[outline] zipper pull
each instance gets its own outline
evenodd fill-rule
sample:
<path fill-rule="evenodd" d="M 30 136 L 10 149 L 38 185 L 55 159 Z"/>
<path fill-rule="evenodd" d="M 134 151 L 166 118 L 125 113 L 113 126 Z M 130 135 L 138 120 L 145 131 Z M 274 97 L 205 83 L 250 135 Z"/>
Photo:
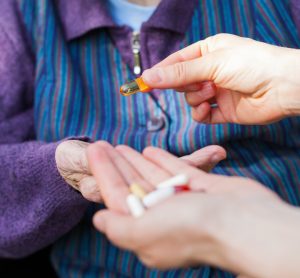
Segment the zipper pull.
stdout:
<path fill-rule="evenodd" d="M 141 70 L 140 53 L 141 46 L 140 43 L 140 36 L 139 32 L 133 32 L 132 37 L 131 46 L 132 44 L 132 51 L 134 58 L 134 73 L 135 75 L 139 75 L 141 74 Z"/>

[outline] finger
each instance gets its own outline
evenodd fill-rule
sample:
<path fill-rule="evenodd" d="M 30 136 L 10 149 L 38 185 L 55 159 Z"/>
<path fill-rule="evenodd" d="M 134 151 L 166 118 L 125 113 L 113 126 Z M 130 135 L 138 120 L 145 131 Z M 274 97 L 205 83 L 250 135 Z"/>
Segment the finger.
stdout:
<path fill-rule="evenodd" d="M 105 142 L 104 143 L 100 142 L 100 144 L 105 144 L 105 148 L 107 152 L 110 156 L 114 164 L 117 168 L 123 177 L 127 184 L 128 188 L 131 184 L 136 183 L 143 187 L 146 191 L 150 191 L 153 190 L 153 186 L 146 180 L 145 180 L 130 162 L 130 160 L 128 157 L 124 156 L 112 146 L 109 144 Z"/>
<path fill-rule="evenodd" d="M 102 201 L 102 199 L 100 189 L 98 185 L 97 184 L 96 179 L 92 176 L 86 176 L 79 181 L 79 189 L 84 198 L 90 201 L 97 203 L 101 203 Z"/>
<path fill-rule="evenodd" d="M 173 88 L 178 92 L 182 92 L 186 93 L 193 92 L 197 92 L 202 90 L 206 88 L 211 88 L 216 89 L 216 87 L 214 83 L 210 81 L 206 81 L 204 82 L 192 84 L 189 84 L 189 85 L 177 88 Z"/>
<path fill-rule="evenodd" d="M 196 122 L 207 123 L 211 123 L 206 121 L 209 120 L 210 120 L 210 115 L 211 107 L 209 103 L 208 102 L 204 102 L 199 105 L 198 104 L 197 110 L 193 106 L 192 111 L 192 116 L 193 120 L 198 121 Z"/>
<path fill-rule="evenodd" d="M 148 160 L 141 154 L 128 146 L 121 145 L 116 147 L 116 148 L 133 166 L 146 181 L 154 186 L 159 183 L 167 179 L 171 176 L 169 172 L 165 170 L 162 169 L 150 161 Z"/>
<path fill-rule="evenodd" d="M 246 38 L 242 38 L 238 36 L 229 34 L 216 34 L 218 35 L 211 36 L 205 39 L 195 43 L 180 50 L 170 55 L 162 61 L 155 65 L 154 67 L 163 67 L 177 63 L 192 60 L 208 54 L 215 51 L 226 48 L 235 46 L 242 43 L 246 43 L 247 39 Z"/>
<path fill-rule="evenodd" d="M 217 70 L 224 62 L 224 58 L 223 51 L 229 48 L 233 48 L 237 45 L 245 44 L 252 40 L 249 39 L 227 34 L 220 34 L 210 37 L 191 46 L 181 50 L 173 54 L 154 67 L 143 72 L 142 77 L 146 84 L 153 88 L 178 88 L 199 82 L 210 81 L 214 81 L 221 73 Z"/>
<path fill-rule="evenodd" d="M 221 147 L 216 145 L 208 146 L 196 151 L 193 153 L 189 155 L 181 157 L 182 161 L 183 160 L 190 165 L 198 168 L 204 171 L 209 171 L 218 163 L 226 158 L 226 153 L 225 149 Z"/>
<path fill-rule="evenodd" d="M 216 93 L 216 88 L 210 84 L 209 83 L 206 85 L 202 87 L 201 90 L 193 92 L 186 92 L 185 97 L 188 104 L 193 107 L 196 106 L 197 106 L 203 102 L 215 97 Z"/>
<path fill-rule="evenodd" d="M 174 64 L 180 62 L 182 62 L 194 59 L 202 56 L 201 49 L 201 47 L 202 41 L 199 41 L 176 52 L 170 55 L 166 58 L 154 66 L 155 67 L 162 67 Z"/>
<path fill-rule="evenodd" d="M 192 187 L 190 188 L 199 190 L 206 191 L 207 187 L 212 183 L 213 178 L 209 178 L 209 175 L 202 171 L 194 167 L 189 165 L 185 162 L 177 157 L 161 149 L 153 147 L 147 147 L 143 152 L 143 154 L 146 158 L 154 163 L 159 167 L 171 173 L 172 175 L 185 174 L 189 177 L 190 180 L 189 185 Z M 203 182 L 199 185 L 199 179 Z"/>
<path fill-rule="evenodd" d="M 196 107 L 200 105 L 205 102 L 208 102 L 209 104 L 214 101 L 215 94 L 213 90 L 202 93 L 201 91 L 199 92 L 197 92 L 185 93 L 186 102 L 187 102 L 189 106 L 194 107 Z"/>
<path fill-rule="evenodd" d="M 213 108 L 211 108 L 210 104 L 206 102 L 206 104 L 204 103 L 201 104 L 197 107 L 193 107 L 192 112 L 192 117 L 195 121 L 205 123 L 211 124 L 215 124 L 228 123 L 221 110 L 219 107 Z M 207 109 L 207 108 L 209 104 L 209 109 Z"/>
<path fill-rule="evenodd" d="M 136 228 L 136 223 L 138 220 L 130 216 L 125 215 L 108 210 L 101 210 L 94 215 L 93 219 L 93 223 L 96 228 L 101 232 L 105 234 L 109 239 L 111 241 L 116 245 L 122 248 L 134 251 L 136 245 L 139 238 L 135 232 Z"/>
<path fill-rule="evenodd" d="M 106 206 L 114 210 L 128 212 L 126 201 L 126 197 L 129 193 L 127 184 L 122 175 L 114 164 L 112 160 L 106 150 L 104 144 L 95 143 L 88 147 L 87 151 L 89 164 L 91 170 L 98 184 L 100 189 L 101 195 Z"/>
<path fill-rule="evenodd" d="M 144 71 L 142 77 L 146 84 L 153 88 L 165 89 L 168 88 L 178 88 L 186 86 L 197 83 L 208 81 L 214 81 L 218 72 L 218 68 L 220 64 L 224 60 L 220 59 L 223 55 L 215 54 L 210 54 L 206 56 L 187 61 L 177 63 L 163 67 L 155 67 L 151 69 Z"/>
<path fill-rule="evenodd" d="M 174 88 L 175 91 L 183 93 L 190 92 L 197 92 L 201 90 L 206 83 L 211 83 L 209 82 L 203 82 L 201 83 L 193 84 L 182 87 L 176 88 Z"/>

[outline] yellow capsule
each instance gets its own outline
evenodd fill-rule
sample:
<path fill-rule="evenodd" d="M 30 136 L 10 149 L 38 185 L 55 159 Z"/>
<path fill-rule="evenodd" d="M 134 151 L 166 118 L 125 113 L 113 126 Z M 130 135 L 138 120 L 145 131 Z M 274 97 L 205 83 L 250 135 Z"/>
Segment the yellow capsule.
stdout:
<path fill-rule="evenodd" d="M 139 185 L 135 183 L 131 184 L 129 188 L 131 193 L 138 197 L 138 198 L 143 199 L 146 195 L 146 193 L 143 188 Z"/>
<path fill-rule="evenodd" d="M 141 92 L 145 93 L 151 91 L 151 88 L 146 84 L 144 82 L 141 77 L 138 78 L 122 85 L 120 89 L 120 93 L 124 96 L 128 96 Z"/>

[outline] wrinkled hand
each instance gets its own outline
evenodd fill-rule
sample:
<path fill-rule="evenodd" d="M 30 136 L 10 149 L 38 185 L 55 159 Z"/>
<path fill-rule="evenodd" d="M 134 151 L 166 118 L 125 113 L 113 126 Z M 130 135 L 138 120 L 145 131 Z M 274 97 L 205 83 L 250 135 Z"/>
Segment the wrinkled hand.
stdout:
<path fill-rule="evenodd" d="M 145 149 L 143 157 L 135 155 L 129 147 L 119 147 L 118 150 L 130 161 L 134 160 L 135 169 L 144 181 L 151 183 L 179 173 L 184 173 L 190 177 L 190 185 L 196 192 L 179 194 L 150 209 L 141 218 L 134 218 L 128 215 L 111 210 L 101 210 L 94 216 L 94 224 L 98 230 L 106 234 L 111 241 L 118 246 L 135 252 L 147 266 L 163 269 L 203 264 L 203 263 L 221 267 L 246 277 L 299 277 L 294 273 L 300 273 L 297 260 L 300 243 L 298 234 L 300 230 L 299 217 L 299 212 L 282 201 L 271 191 L 254 181 L 242 178 L 218 176 L 205 173 L 184 163 L 177 158 L 160 149 L 151 148 Z M 103 147 L 96 145 L 92 149 L 95 156 L 102 156 Z M 91 167 L 97 180 L 97 160 L 90 159 Z"/>
<path fill-rule="evenodd" d="M 153 68 L 144 72 L 142 76 L 144 80 L 151 88 L 172 88 L 185 93 L 186 99 L 192 109 L 192 117 L 198 122 L 214 123 L 265 124 L 290 116 L 300 114 L 300 79 L 298 74 L 300 70 L 300 50 L 277 47 L 249 39 L 227 34 L 220 34 L 196 43 L 171 55 Z M 212 107 L 211 104 L 217 104 L 217 107 Z"/>
<path fill-rule="evenodd" d="M 85 142 L 77 140 L 69 140 L 63 142 L 59 144 L 56 150 L 55 157 L 58 171 L 66 182 L 81 193 L 86 199 L 95 202 L 101 202 L 102 200 L 99 188 L 94 177 L 92 176 L 88 166 L 87 156 L 86 151 L 89 144 Z"/>

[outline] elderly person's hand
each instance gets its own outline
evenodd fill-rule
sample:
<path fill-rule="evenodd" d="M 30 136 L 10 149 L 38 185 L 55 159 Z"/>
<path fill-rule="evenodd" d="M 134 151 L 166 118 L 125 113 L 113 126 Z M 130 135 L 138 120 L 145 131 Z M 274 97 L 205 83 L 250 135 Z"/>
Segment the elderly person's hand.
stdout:
<path fill-rule="evenodd" d="M 142 76 L 144 81 L 152 88 L 173 88 L 185 93 L 187 102 L 192 106 L 192 116 L 197 122 L 214 123 L 265 124 L 276 121 L 288 116 L 298 115 L 300 111 L 300 50 L 284 48 L 270 45 L 249 39 L 227 34 L 220 34 L 196 43 L 171 55 L 153 68 L 144 72 Z"/>
<path fill-rule="evenodd" d="M 56 160 L 58 171 L 68 184 L 77 190 L 79 190 L 86 199 L 95 202 L 101 202 L 102 200 L 101 192 L 105 192 L 107 194 L 107 198 L 116 198 L 119 193 L 115 193 L 115 186 L 110 186 L 105 189 L 106 183 L 98 182 L 98 184 L 92 175 L 88 165 L 87 154 L 86 155 L 87 147 L 91 144 L 77 140 L 68 140 L 59 144 L 56 151 Z M 217 163 L 226 158 L 226 152 L 221 146 L 209 146 L 181 158 L 187 164 L 192 165 L 206 171 L 208 171 L 214 167 Z M 109 165 L 105 165 L 105 160 L 98 171 L 104 181 L 111 179 L 109 169 Z M 124 210 L 123 198 L 123 194 L 121 200 L 116 200 L 112 203 L 108 201 L 108 205 L 119 210 Z M 101 142 L 100 144 L 106 146 L 107 151 L 112 157 L 118 154 L 112 146 L 105 142 Z M 126 194 L 128 185 L 122 180 L 123 190 Z M 149 190 L 149 185 L 145 185 Z"/>
<path fill-rule="evenodd" d="M 77 140 L 68 140 L 59 144 L 56 150 L 55 158 L 56 160 L 57 168 L 59 172 L 65 181 L 75 189 L 81 192 L 82 195 L 87 199 L 94 202 L 101 202 L 102 200 L 99 188 L 97 185 L 95 178 L 91 174 L 89 169 L 88 162 L 86 152 L 89 143 Z"/>
<path fill-rule="evenodd" d="M 107 158 L 106 163 L 111 165 L 110 174 L 116 178 L 124 170 L 130 178 L 134 170 L 140 177 L 140 182 L 154 184 L 179 173 L 184 173 L 190 177 L 190 187 L 197 192 L 179 194 L 146 211 L 144 215 L 139 218 L 134 218 L 129 215 L 110 210 L 99 211 L 94 218 L 95 227 L 100 231 L 106 234 L 113 243 L 120 247 L 135 252 L 147 266 L 163 269 L 204 264 L 208 264 L 224 268 L 246 277 L 300 277 L 300 269 L 298 261 L 300 245 L 300 214 L 298 210 L 286 204 L 271 191 L 256 182 L 244 178 L 228 177 L 207 174 L 185 163 L 164 151 L 150 147 L 144 151 L 144 156 L 139 155 L 127 147 L 121 146 L 116 149 L 131 163 L 131 167 L 124 169 L 119 158 Z M 100 145 L 94 145 L 90 150 L 90 164 L 96 179 L 102 182 L 101 176 L 97 174 L 105 149 Z M 112 179 L 105 181 L 108 187 Z"/>

